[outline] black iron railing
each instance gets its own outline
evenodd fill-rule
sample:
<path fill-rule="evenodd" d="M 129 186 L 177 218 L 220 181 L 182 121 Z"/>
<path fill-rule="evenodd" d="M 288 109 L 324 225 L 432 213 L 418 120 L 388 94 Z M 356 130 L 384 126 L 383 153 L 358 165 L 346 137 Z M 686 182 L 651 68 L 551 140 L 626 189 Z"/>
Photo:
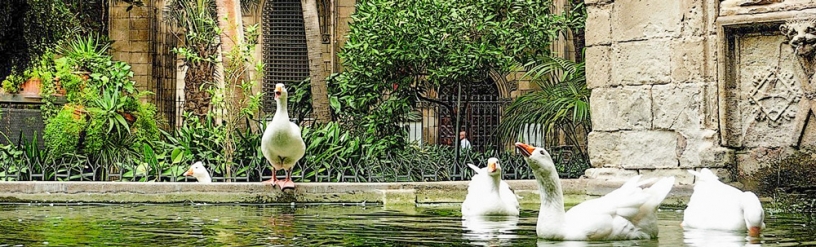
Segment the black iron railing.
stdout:
<path fill-rule="evenodd" d="M 424 181 L 457 181 L 470 179 L 472 172 L 466 164 L 471 163 L 483 168 L 488 157 L 496 157 L 500 159 L 505 179 L 533 179 L 533 173 L 520 155 L 508 152 L 498 153 L 486 153 L 464 152 L 458 162 L 453 152 L 441 153 L 429 153 L 418 147 L 409 147 L 417 150 L 387 156 L 379 159 L 341 160 L 331 160 L 317 164 L 311 163 L 302 158 L 293 169 L 293 179 L 297 182 L 401 182 Z M 76 155 L 68 155 L 54 159 L 37 149 L 30 148 L 21 150 L 9 145 L 2 145 L 0 149 L 0 181 L 155 181 L 172 182 L 185 181 L 194 182 L 194 178 L 181 176 L 190 164 L 170 164 L 165 161 L 156 161 L 138 154 L 128 154 L 126 150 L 119 155 L 110 155 L 105 158 L 95 158 Z M 238 159 L 231 167 L 231 177 L 226 177 L 226 167 L 218 164 L 205 164 L 214 181 L 256 182 L 270 179 L 272 175 L 271 168 L 263 157 L 257 157 Z M 574 159 L 569 149 L 553 149 L 552 154 L 562 177 L 579 177 L 588 166 L 585 161 Z M 283 178 L 283 172 L 279 172 L 278 177 Z"/>

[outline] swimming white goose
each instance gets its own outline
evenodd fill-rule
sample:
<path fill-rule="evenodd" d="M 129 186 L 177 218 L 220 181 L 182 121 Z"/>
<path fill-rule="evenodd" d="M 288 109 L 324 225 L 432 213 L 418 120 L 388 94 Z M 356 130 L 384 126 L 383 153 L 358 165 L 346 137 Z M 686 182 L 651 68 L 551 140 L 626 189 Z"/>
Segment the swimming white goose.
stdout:
<path fill-rule="evenodd" d="M 506 182 L 501 180 L 502 169 L 497 158 L 489 158 L 488 165 L 484 168 L 479 168 L 471 164 L 467 164 L 476 172 L 469 184 L 467 196 L 462 204 L 461 211 L 463 216 L 484 215 L 506 215 L 515 216 L 519 215 L 519 205 L 517 197 Z"/>
<path fill-rule="evenodd" d="M 273 174 L 271 179 L 263 182 L 265 184 L 270 184 L 274 186 L 280 186 L 281 189 L 294 189 L 295 185 L 291 178 L 292 169 L 296 162 L 304 156 L 306 147 L 301 135 L 301 131 L 298 125 L 289 121 L 289 116 L 287 110 L 287 98 L 288 94 L 283 83 L 277 83 L 275 90 L 275 99 L 277 103 L 277 110 L 272 120 L 268 123 L 263 135 L 261 145 L 261 150 L 264 156 L 273 165 Z M 282 181 L 277 180 L 276 171 L 282 169 L 286 171 L 286 179 Z"/>
<path fill-rule="evenodd" d="M 564 209 L 563 196 L 559 177 L 551 157 L 545 149 L 535 147 L 522 143 L 515 143 L 517 147 L 532 170 L 539 185 L 541 205 L 536 226 L 537 237 L 553 240 L 609 240 L 648 239 L 657 237 L 658 231 L 656 212 L 657 208 L 672 188 L 674 181 L 674 177 L 665 177 L 654 183 L 651 187 L 644 189 L 639 187 L 651 181 L 639 182 L 640 176 L 636 176 L 632 178 L 619 188 L 602 197 L 586 201 L 575 206 L 565 213 Z"/>
<path fill-rule="evenodd" d="M 198 182 L 203 183 L 211 183 L 212 181 L 208 171 L 204 167 L 202 162 L 198 161 L 193 164 L 183 175 L 186 176 L 192 176 L 196 178 Z"/>
<path fill-rule="evenodd" d="M 699 172 L 691 170 L 689 172 L 697 177 L 694 187 L 694 191 L 684 212 L 684 218 L 682 224 L 683 228 L 689 228 L 731 231 L 748 231 L 748 236 L 758 237 L 765 226 L 764 221 L 764 211 L 758 198 L 753 192 L 745 192 L 721 182 L 717 176 L 706 167 Z"/>

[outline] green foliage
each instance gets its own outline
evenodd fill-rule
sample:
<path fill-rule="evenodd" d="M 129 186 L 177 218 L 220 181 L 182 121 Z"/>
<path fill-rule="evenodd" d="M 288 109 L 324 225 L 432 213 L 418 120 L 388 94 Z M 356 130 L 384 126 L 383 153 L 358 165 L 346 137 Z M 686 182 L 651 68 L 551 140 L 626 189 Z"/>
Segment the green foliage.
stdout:
<path fill-rule="evenodd" d="M 81 110 L 80 107 L 68 104 L 64 106 L 55 117 L 51 118 L 45 128 L 43 138 L 45 141 L 45 145 L 53 156 L 58 156 L 67 153 L 72 153 L 77 151 L 77 147 L 82 133 L 85 128 L 87 121 L 85 117 L 80 115 L 75 115 L 75 110 Z"/>
<path fill-rule="evenodd" d="M 79 25 L 69 6 L 62 0 L 6 0 L 0 7 L 0 58 L 0 78 L 5 78 L 12 73 L 12 68 L 17 67 L 17 76 L 22 76 L 23 69 L 43 54 L 49 49 L 58 46 L 63 37 L 68 37 Z"/>
<path fill-rule="evenodd" d="M 404 131 L 397 123 L 402 122 L 420 98 L 434 98 L 429 93 L 448 86 L 488 79 L 490 71 L 507 72 L 518 62 L 549 53 L 549 44 L 562 31 L 573 28 L 583 22 L 583 16 L 572 12 L 562 15 L 549 15 L 551 2 L 546 0 L 530 1 L 501 0 L 497 1 L 466 0 L 460 1 L 433 0 L 421 1 L 364 0 L 358 3 L 356 11 L 352 16 L 348 40 L 339 54 L 346 70 L 329 81 L 331 105 L 336 114 L 352 128 L 354 133 L 392 139 L 391 147 L 402 147 Z"/>
<path fill-rule="evenodd" d="M 586 86 L 585 67 L 583 62 L 577 63 L 567 60 L 554 57 L 545 56 L 526 65 L 527 72 L 526 76 L 535 82 L 541 89 L 520 96 L 509 105 L 505 111 L 501 122 L 498 128 L 499 136 L 503 138 L 503 142 L 513 142 L 519 139 L 523 133 L 533 131 L 535 135 L 544 136 L 548 146 L 562 145 L 556 142 L 558 133 L 563 133 L 566 138 L 567 145 L 577 147 L 576 151 L 581 158 L 588 161 L 585 142 L 586 136 L 591 130 L 591 124 L 589 107 L 590 91 Z"/>
<path fill-rule="evenodd" d="M 131 148 L 138 148 L 140 152 L 143 145 L 152 145 L 159 135 L 155 114 L 155 107 L 150 104 L 139 102 L 139 98 L 151 92 L 137 90 L 132 79 L 134 74 L 129 64 L 119 61 L 114 61 L 107 52 L 109 45 L 105 38 L 94 35 L 74 37 L 61 51 L 63 57 L 57 58 L 52 54 L 43 57 L 43 66 L 36 67 L 37 74 L 54 77 L 46 82 L 49 93 L 43 98 L 46 104 L 42 107 L 46 121 L 46 136 L 55 137 L 46 139 L 46 146 L 57 154 L 69 153 L 83 156 L 83 159 L 100 159 L 108 153 L 119 152 Z M 84 138 L 77 138 L 72 131 L 66 138 L 74 138 L 73 142 L 63 142 L 59 126 L 66 122 L 64 111 L 68 109 L 56 109 L 56 98 L 50 94 L 55 91 L 57 82 L 65 89 L 67 104 L 78 112 L 76 118 L 87 122 L 78 127 L 76 134 Z M 55 118 L 51 111 L 60 111 Z"/>
<path fill-rule="evenodd" d="M 2 82 L 2 87 L 5 92 L 14 94 L 15 93 L 19 92 L 25 80 L 23 76 L 12 73 L 12 74 L 8 75 Z"/>

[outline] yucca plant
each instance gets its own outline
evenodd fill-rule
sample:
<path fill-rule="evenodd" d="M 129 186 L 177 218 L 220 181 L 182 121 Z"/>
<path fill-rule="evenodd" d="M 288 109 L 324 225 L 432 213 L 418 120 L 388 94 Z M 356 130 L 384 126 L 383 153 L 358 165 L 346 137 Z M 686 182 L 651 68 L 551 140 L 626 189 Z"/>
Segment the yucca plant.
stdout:
<path fill-rule="evenodd" d="M 587 160 L 586 147 L 585 142 L 587 133 L 591 132 L 591 124 L 589 104 L 590 92 L 586 86 L 585 67 L 583 62 L 578 63 L 557 57 L 546 56 L 523 66 L 528 71 L 525 75 L 538 85 L 542 89 L 518 97 L 506 108 L 498 131 L 504 142 L 514 142 L 532 130 L 534 134 L 544 137 L 545 143 L 540 143 L 549 146 L 566 144 L 575 147 L 574 150 L 583 160 Z M 557 143 L 558 135 L 563 135 L 565 143 Z"/>

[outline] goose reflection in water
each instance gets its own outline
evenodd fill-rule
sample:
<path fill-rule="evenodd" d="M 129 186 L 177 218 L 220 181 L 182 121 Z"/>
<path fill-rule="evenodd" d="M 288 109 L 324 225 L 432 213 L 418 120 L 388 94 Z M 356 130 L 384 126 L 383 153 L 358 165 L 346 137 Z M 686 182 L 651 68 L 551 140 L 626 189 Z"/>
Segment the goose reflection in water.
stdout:
<path fill-rule="evenodd" d="M 518 229 L 517 225 L 519 220 L 518 216 L 462 216 L 462 225 L 466 231 L 463 233 L 463 237 L 472 241 L 471 244 L 478 244 L 480 243 L 486 246 L 505 246 L 509 244 L 511 239 L 518 237 L 518 234 L 513 232 Z"/>
<path fill-rule="evenodd" d="M 684 242 L 687 246 L 694 247 L 760 247 L 760 238 L 747 236 L 747 234 L 743 232 L 696 229 L 685 229 L 683 233 L 684 237 Z"/>

